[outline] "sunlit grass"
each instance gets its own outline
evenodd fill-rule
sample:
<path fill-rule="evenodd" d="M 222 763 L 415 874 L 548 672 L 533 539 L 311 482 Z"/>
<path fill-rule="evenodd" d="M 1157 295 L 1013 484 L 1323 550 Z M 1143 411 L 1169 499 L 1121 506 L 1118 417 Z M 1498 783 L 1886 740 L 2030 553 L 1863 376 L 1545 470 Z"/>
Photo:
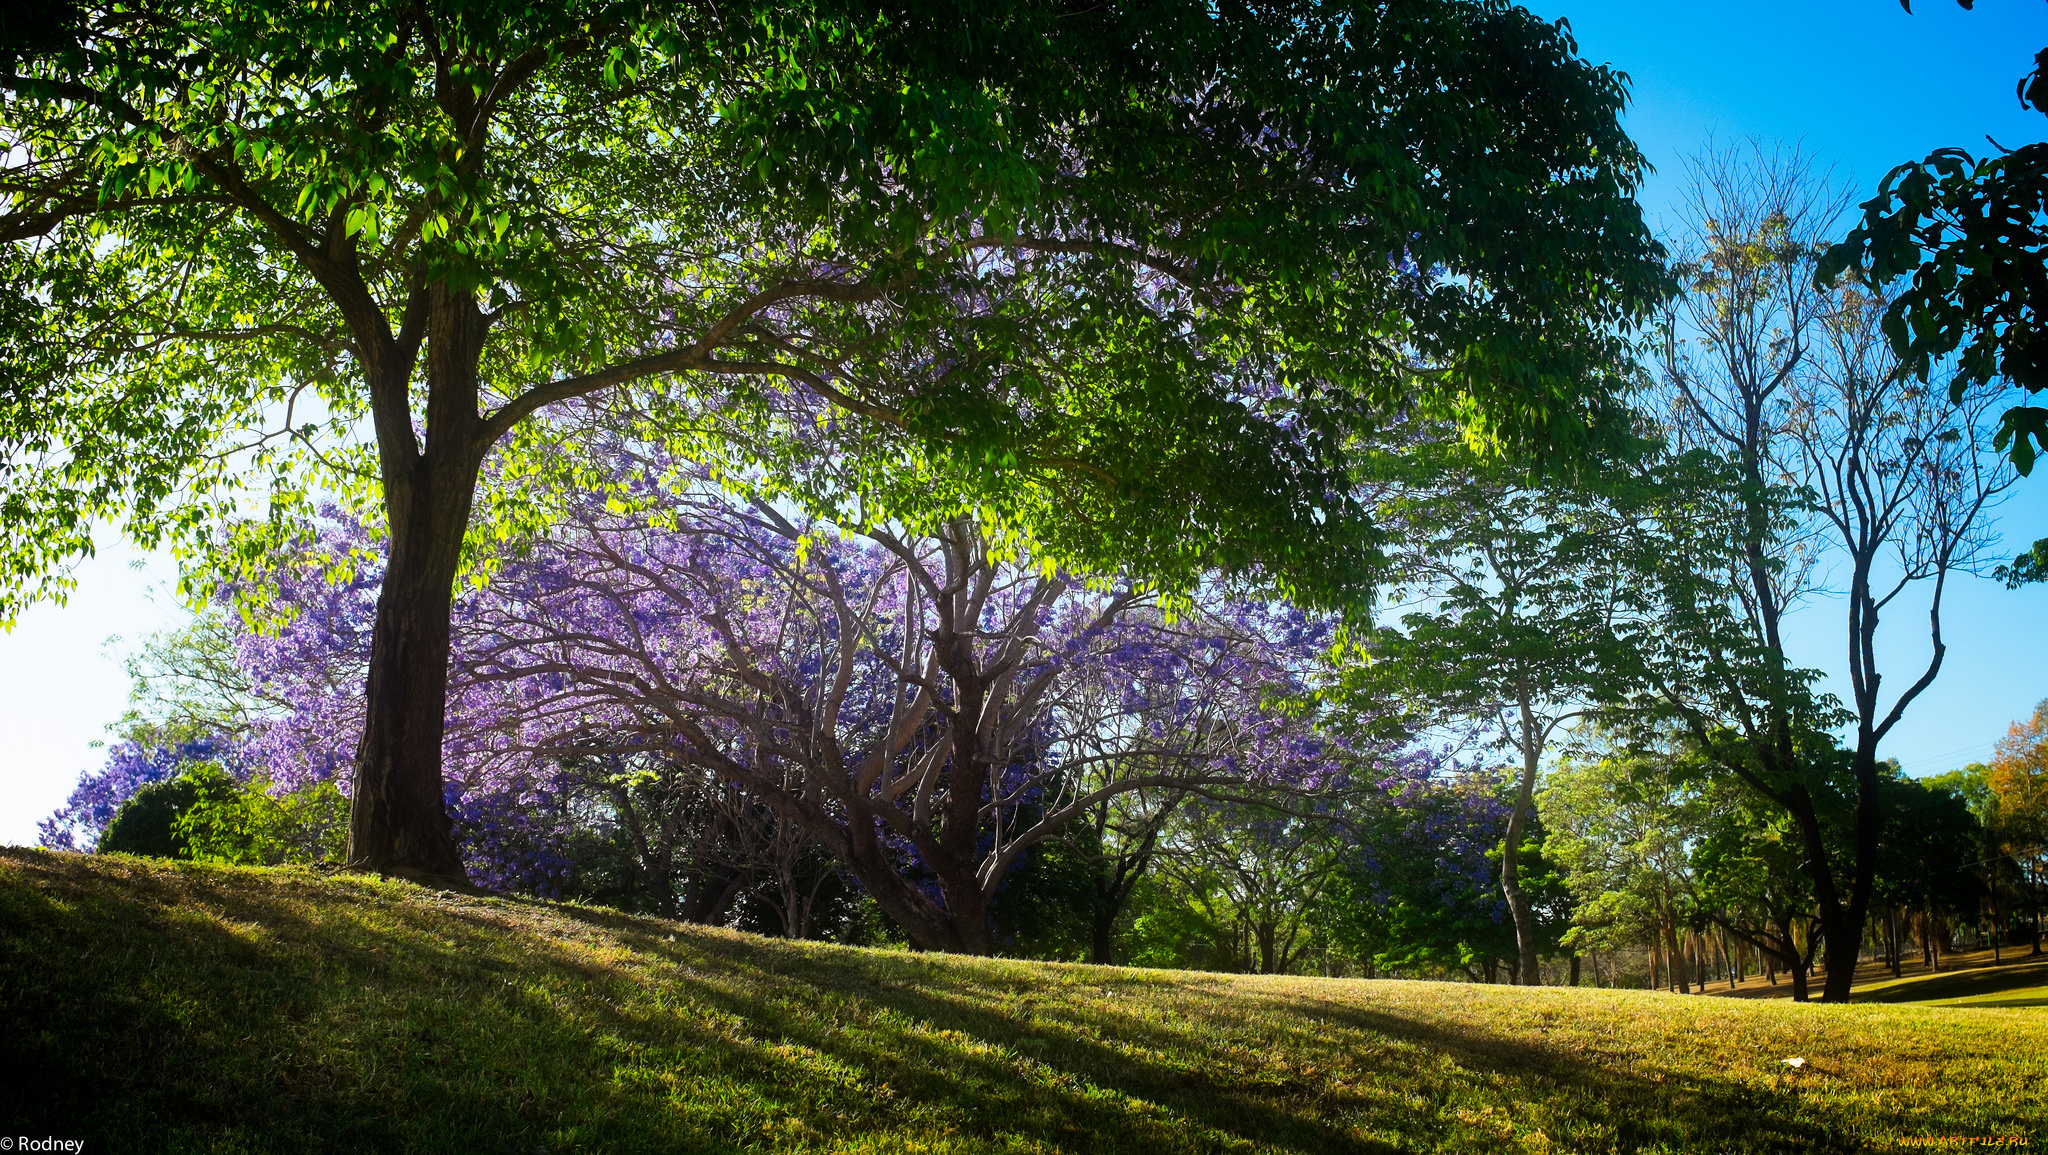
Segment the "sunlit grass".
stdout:
<path fill-rule="evenodd" d="M 2028 956 L 2022 948 L 2008 952 L 2003 962 L 1993 965 L 1986 956 L 1969 960 L 1978 964 L 1967 968 L 1953 965 L 1941 973 L 1908 973 L 1894 980 L 1879 969 L 1876 981 L 1858 984 L 1854 997 L 1861 1001 L 1957 1006 L 2000 1007 L 2048 1007 L 2048 955 Z"/>
<path fill-rule="evenodd" d="M 88 1150 L 581 1152 L 616 1151 L 1072 1152 L 1435 1151 L 1844 1151 L 1894 1148 L 1901 1136 L 2038 1134 L 2048 1110 L 2048 1019 L 2034 1011 L 1872 1006 L 1822 1007 L 1632 992 L 1230 976 L 972 959 L 794 944 L 575 907 L 449 896 L 373 880 L 0 850 L 0 1055 L 13 1075 L 0 1083 L 0 1130 L 88 1139 Z"/>

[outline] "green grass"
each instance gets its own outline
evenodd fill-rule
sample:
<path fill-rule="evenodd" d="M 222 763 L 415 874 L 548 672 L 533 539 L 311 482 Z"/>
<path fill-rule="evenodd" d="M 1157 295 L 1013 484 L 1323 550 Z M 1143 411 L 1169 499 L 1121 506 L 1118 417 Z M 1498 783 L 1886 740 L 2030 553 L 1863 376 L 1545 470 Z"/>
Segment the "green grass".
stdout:
<path fill-rule="evenodd" d="M 1930 974 L 1908 975 L 1896 980 L 1883 976 L 1879 981 L 1858 985 L 1853 996 L 1857 1001 L 1979 1007 L 2048 1007 L 2048 956 L 2029 956 L 2017 948 L 2005 963 Z"/>
<path fill-rule="evenodd" d="M 577 907 L 438 894 L 395 882 L 0 849 L 0 1065 L 0 1132 L 87 1139 L 86 1151 L 361 1152 L 841 1151 L 845 1152 L 1840 1151 L 1900 1148 L 1900 1138 L 1947 1135 L 2048 1136 L 2048 1016 L 2025 1010 L 1806 1005 L 1626 992 L 1230 976 L 984 960 L 795 944 Z"/>

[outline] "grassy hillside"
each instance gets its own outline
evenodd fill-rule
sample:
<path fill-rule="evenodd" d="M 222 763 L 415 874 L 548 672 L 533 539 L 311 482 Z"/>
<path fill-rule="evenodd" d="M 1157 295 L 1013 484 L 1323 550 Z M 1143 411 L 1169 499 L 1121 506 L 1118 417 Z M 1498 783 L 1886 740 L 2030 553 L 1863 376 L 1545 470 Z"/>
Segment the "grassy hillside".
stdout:
<path fill-rule="evenodd" d="M 0 1065 L 0 1127 L 7 1135 L 85 1138 L 89 1151 L 360 1152 L 843 1151 L 847 1152 L 1838 1151 L 1899 1148 L 1902 1137 L 2048 1134 L 2048 1017 L 2030 1010 L 1812 1006 L 1628 992 L 1241 977 L 982 960 L 798 945 L 573 907 L 449 896 L 361 879 L 0 850 Z"/>

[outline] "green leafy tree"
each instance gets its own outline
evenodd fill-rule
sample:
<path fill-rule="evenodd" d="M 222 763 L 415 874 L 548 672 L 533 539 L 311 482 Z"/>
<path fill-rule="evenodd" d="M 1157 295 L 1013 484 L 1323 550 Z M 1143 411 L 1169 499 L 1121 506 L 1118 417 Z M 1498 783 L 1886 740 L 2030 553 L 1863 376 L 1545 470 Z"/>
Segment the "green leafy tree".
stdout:
<path fill-rule="evenodd" d="M 241 782 L 215 762 L 192 764 L 172 778 L 142 787 L 122 806 L 98 842 L 97 851 L 240 865 L 339 863 L 344 848 L 348 802 L 333 783 L 318 783 L 290 793 L 273 796 L 268 781 L 260 777 Z"/>
<path fill-rule="evenodd" d="M 1989 792 L 1996 799 L 1993 838 L 1996 852 L 2014 873 L 2031 910 L 2034 929 L 2032 953 L 2041 953 L 2040 909 L 2044 889 L 2048 889 L 2048 700 L 2038 705 L 2030 718 L 2012 724 L 2006 737 L 1999 742 L 1985 778 Z"/>
<path fill-rule="evenodd" d="M 249 738 L 254 723 L 274 704 L 263 700 L 246 672 L 236 663 L 234 649 L 236 633 L 228 611 L 210 605 L 179 624 L 148 636 L 124 661 L 130 680 L 129 705 L 112 729 L 119 737 L 145 747 L 172 745 L 209 738 L 239 741 Z"/>
<path fill-rule="evenodd" d="M 1975 865 L 1985 856 L 1986 832 L 1965 792 L 1951 788 L 1962 770 L 1944 776 L 1914 780 L 1895 775 L 1886 778 L 1885 829 L 1878 870 L 1878 893 L 1893 921 L 1886 927 L 1895 976 L 1901 972 L 1902 926 L 1918 915 L 1927 962 L 1938 970 L 1939 960 L 1934 944 L 1935 928 L 1952 916 L 1975 917 L 1984 893 L 1982 877 Z"/>
<path fill-rule="evenodd" d="M 338 863 L 345 849 L 347 802 L 333 782 L 314 783 L 292 792 L 273 797 L 268 780 L 259 777 L 240 783 L 216 766 L 201 763 L 183 774 L 195 786 L 193 800 L 180 811 L 172 824 L 181 848 L 177 857 L 235 865 Z"/>
<path fill-rule="evenodd" d="M 1562 939 L 1571 949 L 1625 949 L 1640 946 L 1676 951 L 1661 945 L 1674 938 L 1677 926 L 1695 911 L 1696 878 L 1690 850 L 1703 833 L 1704 808 L 1696 792 L 1676 774 L 1674 749 L 1668 741 L 1659 747 L 1621 751 L 1599 758 L 1566 758 L 1551 769 L 1537 798 L 1537 810 L 1549 834 L 1544 845 L 1564 877 L 1574 903 L 1571 926 Z"/>
<path fill-rule="evenodd" d="M 1343 839 L 1328 820 L 1248 801 L 1189 800 L 1181 805 L 1159 867 L 1193 916 L 1221 969 L 1260 974 L 1290 973 L 1316 939 L 1315 912 L 1339 867 Z"/>
<path fill-rule="evenodd" d="M 1693 856 L 1698 882 L 1697 897 L 1703 916 L 1773 957 L 1791 976 L 1794 1001 L 1804 1002 L 1810 998 L 1810 976 L 1823 928 L 1814 915 L 1814 895 L 1810 872 L 1803 869 L 1801 839 L 1782 812 L 1758 806 L 1754 798 L 1731 798 L 1713 812 Z"/>
<path fill-rule="evenodd" d="M 1982 763 L 1972 763 L 1960 768 L 1921 779 L 1931 789 L 1940 789 L 1960 798 L 1981 823 L 1993 821 L 1996 807 L 1995 794 L 1990 787 L 1989 776 L 1990 768 Z"/>
<path fill-rule="evenodd" d="M 566 468 L 598 409 L 723 477 L 768 465 L 767 485 L 862 520 L 976 512 L 1036 556 L 1086 570 L 1121 564 L 1168 585 L 1214 566 L 1257 567 L 1307 602 L 1355 601 L 1375 561 L 1367 520 L 1349 496 L 1349 462 L 1399 410 L 1451 419 L 1476 440 L 1541 456 L 1575 453 L 1613 429 L 1622 339 L 1665 283 L 1632 197 L 1642 160 L 1616 123 L 1625 81 L 1579 60 L 1567 32 L 1496 0 L 1396 0 L 1383 4 L 846 4 L 679 7 L 604 0 L 453 0 L 313 6 L 213 0 L 151 10 L 98 2 L 51 8 L 0 43 L 7 277 L 19 306 L 2 318 L 19 368 L 0 407 L 6 607 L 62 588 L 56 564 L 89 548 L 92 519 L 119 516 L 145 542 L 170 535 L 196 550 L 257 501 L 272 513 L 233 536 L 225 560 L 251 566 L 322 487 L 381 512 L 387 548 L 352 794 L 351 865 L 432 880 L 462 877 L 440 781 L 451 593 L 463 569 L 543 514 L 526 492 Z M 851 494 L 808 488 L 795 470 L 827 456 Z"/>
<path fill-rule="evenodd" d="M 1505 860 L 1504 832 L 1515 791 L 1514 776 L 1435 767 L 1414 776 L 1417 767 L 1353 798 L 1341 818 L 1347 841 L 1315 916 L 1321 932 L 1332 944 L 1380 969 L 1425 974 L 1462 972 L 1474 982 L 1496 982 L 1503 968 L 1520 982 L 1520 936 L 1502 895 L 1501 876 Z M 1555 952 L 1570 920 L 1570 895 L 1546 851 L 1547 837 L 1539 822 L 1529 821 L 1515 850 L 1523 872 L 1521 883 L 1533 914 L 1539 955 Z"/>
<path fill-rule="evenodd" d="M 1627 481 L 1531 487 L 1501 469 L 1448 467 L 1429 484 L 1403 487 L 1386 505 L 1383 520 L 1401 542 L 1396 562 L 1400 578 L 1386 602 L 1422 606 L 1401 616 L 1401 628 L 1382 627 L 1360 649 L 1344 677 L 1343 693 L 1358 699 L 1406 704 L 1416 727 L 1477 727 L 1514 752 L 1520 765 L 1501 851 L 1500 882 L 1516 929 L 1519 981 L 1537 985 L 1541 936 L 1532 900 L 1524 888 L 1521 849 L 1534 814 L 1533 800 L 1544 753 L 1561 727 L 1622 692 L 1633 675 L 1616 623 L 1645 613 L 1647 560 L 1637 555 L 1643 540 L 1636 522 L 1645 509 Z"/>
<path fill-rule="evenodd" d="M 1088 878 L 1087 893 L 1081 905 L 1089 917 L 1087 961 L 1097 964 L 1114 963 L 1116 931 L 1125 922 L 1140 889 L 1164 849 L 1162 841 L 1186 796 L 1180 791 L 1145 791 L 1126 792 L 1101 799 L 1066 829 L 1062 837 L 1061 861 L 1078 864 Z"/>
<path fill-rule="evenodd" d="M 179 776 L 143 786 L 120 807 L 94 847 L 97 853 L 121 853 L 148 857 L 185 858 L 188 845 L 178 826 L 178 819 L 200 799 L 199 784 L 189 776 Z"/>

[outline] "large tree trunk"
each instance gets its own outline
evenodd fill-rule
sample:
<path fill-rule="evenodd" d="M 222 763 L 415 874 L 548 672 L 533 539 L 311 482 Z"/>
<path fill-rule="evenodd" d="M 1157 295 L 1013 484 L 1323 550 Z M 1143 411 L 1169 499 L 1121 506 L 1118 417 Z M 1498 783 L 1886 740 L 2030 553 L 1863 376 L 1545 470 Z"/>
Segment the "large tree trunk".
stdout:
<path fill-rule="evenodd" d="M 477 370 L 486 326 L 472 299 L 435 284 L 427 292 L 428 413 L 424 447 L 411 425 L 410 366 L 399 362 L 372 372 L 372 396 L 390 544 L 373 633 L 366 686 L 365 722 L 354 769 L 348 867 L 436 885 L 469 885 L 446 808 L 442 770 L 453 587 L 485 447 L 479 437 Z"/>
<path fill-rule="evenodd" d="M 978 885 L 963 885 L 957 871 L 947 871 L 942 863 L 926 862 L 940 878 L 942 901 L 938 901 L 904 878 L 881 844 L 874 814 L 855 808 L 848 823 L 848 853 L 843 860 L 851 874 L 919 950 L 986 956 L 994 952 L 988 900 Z M 943 851 L 927 842 L 922 848 L 929 860 L 942 857 Z"/>
<path fill-rule="evenodd" d="M 1825 954 L 1822 1002 L 1846 1002 L 1850 997 L 1873 894 L 1881 821 L 1878 774 L 1875 756 L 1875 742 L 1865 726 L 1853 763 L 1858 790 L 1855 824 L 1855 856 L 1848 903 L 1840 904 L 1825 896 L 1821 904 Z"/>
<path fill-rule="evenodd" d="M 365 725 L 356 758 L 348 855 L 349 868 L 409 878 L 423 883 L 467 885 L 467 877 L 454 837 L 444 794 L 442 756 L 451 632 L 451 595 L 476 477 L 473 468 L 466 477 L 432 478 L 417 487 L 411 516 L 393 526 L 389 560 L 378 603 L 367 676 Z"/>
<path fill-rule="evenodd" d="M 1113 905 L 1105 898 L 1099 895 L 1093 912 L 1091 931 L 1090 962 L 1099 965 L 1110 965 L 1113 961 L 1113 942 L 1115 921 L 1120 913 L 1119 905 Z"/>

